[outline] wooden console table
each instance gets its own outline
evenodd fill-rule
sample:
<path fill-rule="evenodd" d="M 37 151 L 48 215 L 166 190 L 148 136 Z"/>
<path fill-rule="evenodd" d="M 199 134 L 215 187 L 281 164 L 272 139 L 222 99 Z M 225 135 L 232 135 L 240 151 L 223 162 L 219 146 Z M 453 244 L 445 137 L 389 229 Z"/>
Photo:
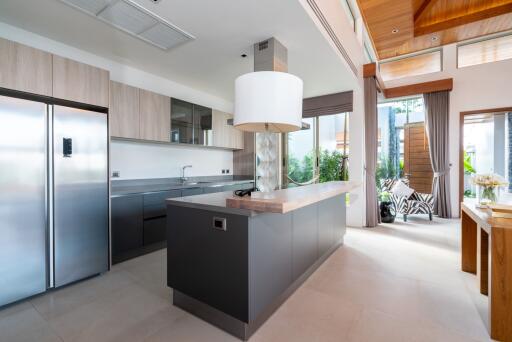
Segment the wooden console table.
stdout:
<path fill-rule="evenodd" d="M 490 210 L 477 208 L 474 203 L 461 203 L 462 270 L 477 275 L 478 285 L 481 293 L 489 297 L 489 329 L 491 338 L 500 341 L 512 341 L 512 219 L 500 218 L 493 218 Z"/>

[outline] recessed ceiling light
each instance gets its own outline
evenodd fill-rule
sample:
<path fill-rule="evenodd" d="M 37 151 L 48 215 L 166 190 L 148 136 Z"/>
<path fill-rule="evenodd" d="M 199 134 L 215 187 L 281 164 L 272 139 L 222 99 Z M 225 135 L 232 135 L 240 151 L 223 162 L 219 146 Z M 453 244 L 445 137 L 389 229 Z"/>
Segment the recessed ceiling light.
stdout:
<path fill-rule="evenodd" d="M 431 39 L 432 41 L 436 41 L 440 38 L 437 36 L 432 36 Z"/>
<path fill-rule="evenodd" d="M 398 33 L 399 31 L 399 29 L 397 28 L 393 28 L 395 29 L 392 29 L 391 33 L 394 34 Z"/>

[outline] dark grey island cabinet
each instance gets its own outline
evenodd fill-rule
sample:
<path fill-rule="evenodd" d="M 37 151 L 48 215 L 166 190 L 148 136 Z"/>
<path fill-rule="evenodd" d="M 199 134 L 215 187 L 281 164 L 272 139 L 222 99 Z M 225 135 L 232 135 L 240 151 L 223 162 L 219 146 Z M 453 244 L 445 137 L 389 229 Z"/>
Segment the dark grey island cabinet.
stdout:
<path fill-rule="evenodd" d="M 225 199 L 233 196 L 231 192 L 226 192 L 184 198 L 167 200 L 168 216 L 174 218 L 167 221 L 168 259 L 167 266 L 168 286 L 173 288 L 173 304 L 198 316 L 245 341 L 286 299 L 343 241 L 346 228 L 345 221 L 346 210 L 345 193 L 339 193 L 285 213 L 257 212 L 249 210 L 227 207 Z"/>

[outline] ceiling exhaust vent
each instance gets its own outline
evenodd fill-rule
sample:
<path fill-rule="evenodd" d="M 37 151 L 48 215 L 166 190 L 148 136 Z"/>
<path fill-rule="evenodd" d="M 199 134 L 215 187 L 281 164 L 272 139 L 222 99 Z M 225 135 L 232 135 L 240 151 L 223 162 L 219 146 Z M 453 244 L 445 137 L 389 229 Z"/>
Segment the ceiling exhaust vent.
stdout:
<path fill-rule="evenodd" d="M 156 15 L 130 0 L 60 0 L 63 2 L 111 25 L 144 41 L 164 50 L 168 50 L 188 41 L 195 39 L 195 37 Z"/>

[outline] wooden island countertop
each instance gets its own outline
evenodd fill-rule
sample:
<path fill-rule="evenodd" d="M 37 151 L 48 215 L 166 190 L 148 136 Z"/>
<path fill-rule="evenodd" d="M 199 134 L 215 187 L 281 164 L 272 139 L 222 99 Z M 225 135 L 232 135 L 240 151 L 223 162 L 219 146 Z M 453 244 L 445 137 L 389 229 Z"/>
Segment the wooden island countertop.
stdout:
<path fill-rule="evenodd" d="M 259 212 L 281 213 L 283 214 L 306 206 L 350 191 L 360 186 L 360 182 L 350 181 L 333 181 L 331 182 L 321 183 L 279 190 L 268 193 L 254 192 L 251 196 L 241 197 L 231 196 L 226 199 L 226 206 L 230 208 L 244 209 Z"/>

